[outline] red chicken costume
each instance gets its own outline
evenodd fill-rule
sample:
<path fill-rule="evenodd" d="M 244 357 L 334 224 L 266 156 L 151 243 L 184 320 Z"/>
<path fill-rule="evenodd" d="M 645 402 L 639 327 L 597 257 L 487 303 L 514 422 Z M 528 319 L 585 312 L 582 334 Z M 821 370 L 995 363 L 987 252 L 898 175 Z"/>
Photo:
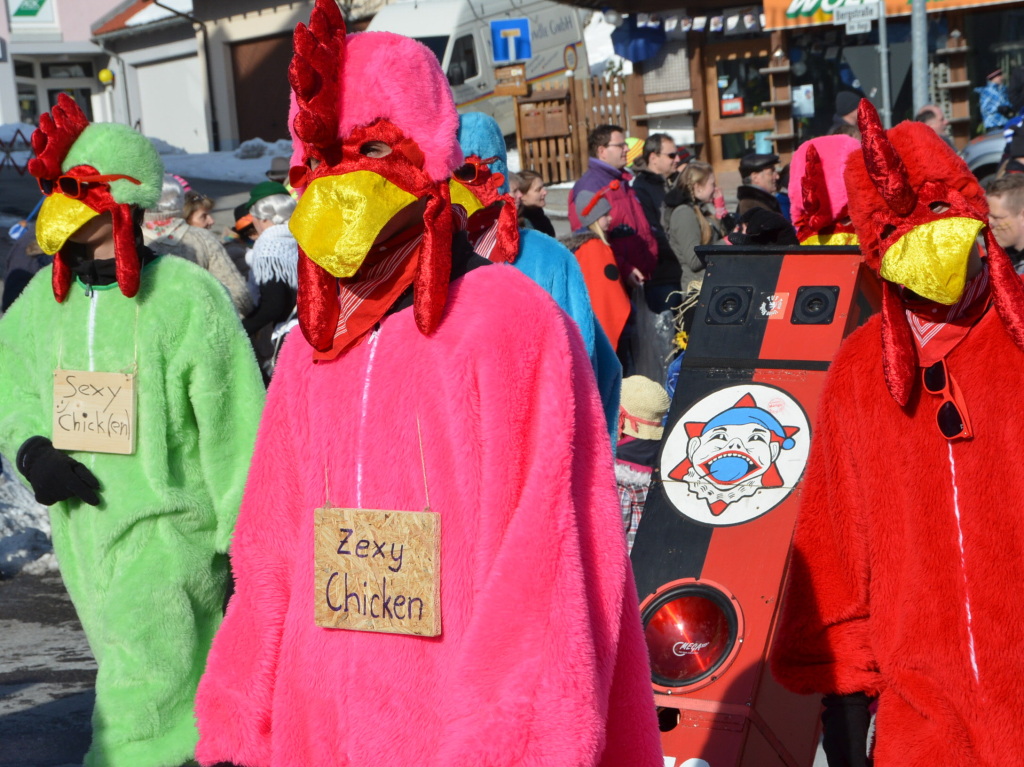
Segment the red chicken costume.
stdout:
<path fill-rule="evenodd" d="M 871 104 L 862 100 L 859 119 L 864 151 L 852 154 L 845 170 L 850 215 L 868 264 L 883 277 L 883 311 L 848 338 L 832 364 L 819 407 L 773 668 L 782 684 L 798 692 L 878 698 L 874 758 L 876 767 L 974 767 L 1019 764 L 1024 730 L 1024 711 L 1018 704 L 1024 653 L 1017 635 L 1024 607 L 1009 589 L 1024 578 L 1024 530 L 1021 521 L 1024 468 L 1006 458 L 1024 431 L 1012 408 L 1024 385 L 1024 287 L 987 227 L 985 195 L 965 165 L 925 124 L 906 122 L 885 133 Z M 864 764 L 863 737 L 859 757 L 829 763 Z"/>

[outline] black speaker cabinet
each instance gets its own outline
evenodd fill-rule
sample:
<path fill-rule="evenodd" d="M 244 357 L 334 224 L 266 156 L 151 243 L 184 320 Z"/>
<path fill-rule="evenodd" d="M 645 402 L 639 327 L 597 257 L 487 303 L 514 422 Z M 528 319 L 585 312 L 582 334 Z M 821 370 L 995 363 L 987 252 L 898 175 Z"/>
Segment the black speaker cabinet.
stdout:
<path fill-rule="evenodd" d="M 689 342 L 670 410 L 653 482 L 631 555 L 652 666 L 652 679 L 662 725 L 666 767 L 811 767 L 817 745 L 819 699 L 787 693 L 771 678 L 767 663 L 800 495 L 799 484 L 808 455 L 818 397 L 827 368 L 841 342 L 879 306 L 877 277 L 864 266 L 856 248 L 823 246 L 757 250 L 728 247 L 700 249 L 708 264 Z"/>

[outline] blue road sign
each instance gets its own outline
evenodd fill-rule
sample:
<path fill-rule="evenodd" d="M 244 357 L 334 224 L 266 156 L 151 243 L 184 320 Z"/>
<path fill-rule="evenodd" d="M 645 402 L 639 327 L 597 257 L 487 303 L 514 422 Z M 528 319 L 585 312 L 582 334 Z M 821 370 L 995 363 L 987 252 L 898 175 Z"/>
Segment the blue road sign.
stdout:
<path fill-rule="evenodd" d="M 529 19 L 515 19 L 494 20 L 490 22 L 494 63 L 499 64 L 529 60 L 532 56 L 532 49 Z"/>

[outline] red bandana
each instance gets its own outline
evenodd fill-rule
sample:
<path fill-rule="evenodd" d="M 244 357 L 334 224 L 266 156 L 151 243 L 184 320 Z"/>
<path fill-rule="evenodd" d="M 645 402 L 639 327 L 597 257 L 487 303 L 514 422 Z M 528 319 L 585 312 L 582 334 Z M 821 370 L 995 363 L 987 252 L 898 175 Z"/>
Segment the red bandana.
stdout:
<path fill-rule="evenodd" d="M 948 355 L 984 314 L 990 305 L 988 270 L 986 265 L 982 271 L 968 282 L 960 299 L 953 305 L 946 307 L 929 301 L 904 297 L 903 302 L 918 354 L 918 364 L 922 367 L 929 367 Z"/>
<path fill-rule="evenodd" d="M 368 332 L 412 284 L 416 274 L 423 237 L 423 228 L 404 231 L 388 242 L 373 248 L 353 278 L 339 281 L 339 316 L 331 348 L 323 352 L 313 350 L 314 361 L 332 360 L 362 341 Z"/>

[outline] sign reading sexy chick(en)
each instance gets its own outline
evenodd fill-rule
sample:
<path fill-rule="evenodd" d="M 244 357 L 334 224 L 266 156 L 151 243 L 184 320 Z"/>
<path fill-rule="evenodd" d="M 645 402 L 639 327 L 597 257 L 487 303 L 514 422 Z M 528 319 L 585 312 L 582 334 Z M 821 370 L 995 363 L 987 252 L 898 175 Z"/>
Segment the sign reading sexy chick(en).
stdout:
<path fill-rule="evenodd" d="M 324 507 L 315 511 L 315 621 L 319 627 L 437 637 L 441 632 L 440 591 L 440 516 L 433 512 L 374 510 Z"/>
<path fill-rule="evenodd" d="M 52 443 L 57 449 L 122 454 L 132 454 L 134 450 L 136 420 L 134 378 L 132 374 L 82 371 L 58 369 L 54 372 Z"/>

